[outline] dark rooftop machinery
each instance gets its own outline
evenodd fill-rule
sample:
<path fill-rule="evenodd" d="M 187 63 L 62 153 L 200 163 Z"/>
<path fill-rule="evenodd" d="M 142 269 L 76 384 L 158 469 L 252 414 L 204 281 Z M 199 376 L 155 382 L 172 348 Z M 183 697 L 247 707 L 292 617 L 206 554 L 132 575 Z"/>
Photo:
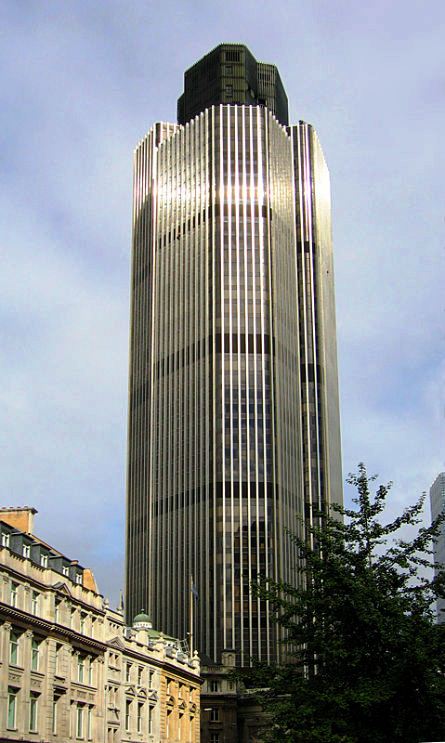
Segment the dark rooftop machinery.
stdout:
<path fill-rule="evenodd" d="M 247 47 L 241 44 L 222 43 L 187 70 L 184 75 L 184 92 L 178 100 L 178 122 L 183 125 L 212 105 L 225 104 L 232 104 L 252 106 L 266 106 L 283 125 L 288 125 L 288 100 L 276 65 L 257 62 Z"/>

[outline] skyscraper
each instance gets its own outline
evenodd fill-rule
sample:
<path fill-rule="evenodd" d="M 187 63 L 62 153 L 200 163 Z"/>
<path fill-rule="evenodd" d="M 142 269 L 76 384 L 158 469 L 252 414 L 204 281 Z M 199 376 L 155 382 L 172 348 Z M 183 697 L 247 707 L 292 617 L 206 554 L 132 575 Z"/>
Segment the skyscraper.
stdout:
<path fill-rule="evenodd" d="M 430 489 L 430 503 L 432 520 L 434 521 L 445 510 L 445 473 L 441 472 L 436 478 Z M 442 523 L 437 537 L 434 544 L 434 561 L 437 566 L 441 566 L 441 570 L 445 565 L 445 524 Z M 437 598 L 437 614 L 439 623 L 445 622 L 445 599 Z"/>
<path fill-rule="evenodd" d="M 236 649 L 237 664 L 247 663 L 252 656 L 271 661 L 277 656 L 276 631 L 264 602 L 253 598 L 249 586 L 259 573 L 295 583 L 296 554 L 287 530 L 302 533 L 317 511 L 342 498 L 335 316 L 331 238 L 329 176 L 315 130 L 304 122 L 288 127 L 287 97 L 275 66 L 257 62 L 244 45 L 222 44 L 185 72 L 185 90 L 178 102 L 178 124 L 156 123 L 136 148 L 134 162 L 133 247 L 129 403 L 127 531 L 127 609 L 130 619 L 142 608 L 148 609 L 156 626 L 179 638 L 188 632 L 190 574 L 197 589 L 194 633 L 199 650 L 218 662 L 225 647 Z"/>

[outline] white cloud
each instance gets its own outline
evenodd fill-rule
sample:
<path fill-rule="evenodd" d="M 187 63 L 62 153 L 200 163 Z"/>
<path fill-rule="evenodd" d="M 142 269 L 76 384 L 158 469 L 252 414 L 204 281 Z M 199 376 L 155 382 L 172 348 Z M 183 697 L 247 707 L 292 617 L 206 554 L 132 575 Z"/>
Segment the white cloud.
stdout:
<path fill-rule="evenodd" d="M 340 0 L 307 4 L 285 0 L 273 8 L 250 1 L 209 4 L 202 0 L 168 1 L 161 6 L 117 0 L 95 5 L 43 0 L 28 3 L 26 13 L 14 2 L 3 3 L 0 11 L 3 115 L 1 131 L 3 174 L 0 195 L 2 285 L 0 295 L 3 364 L 1 386 L 3 503 L 34 503 L 40 510 L 36 528 L 60 548 L 94 568 L 103 591 L 118 593 L 110 580 L 123 556 L 123 537 L 126 428 L 128 296 L 131 207 L 131 155 L 133 147 L 155 119 L 173 119 L 184 69 L 223 39 L 245 41 L 258 58 L 278 64 L 290 99 L 292 116 L 313 122 L 320 134 L 332 176 L 344 457 L 346 472 L 362 459 L 385 480 L 394 479 L 394 504 L 402 506 L 430 485 L 444 461 L 443 272 L 445 229 L 442 195 L 443 151 L 442 3 L 401 3 L 352 6 Z"/>

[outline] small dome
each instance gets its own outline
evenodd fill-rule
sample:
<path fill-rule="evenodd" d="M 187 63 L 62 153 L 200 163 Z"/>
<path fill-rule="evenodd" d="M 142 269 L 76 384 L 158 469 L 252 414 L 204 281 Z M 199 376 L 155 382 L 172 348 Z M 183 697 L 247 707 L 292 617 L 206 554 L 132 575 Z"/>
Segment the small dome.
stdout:
<path fill-rule="evenodd" d="M 151 628 L 152 624 L 150 618 L 143 609 L 134 618 L 133 623 L 133 627 L 146 628 Z"/>

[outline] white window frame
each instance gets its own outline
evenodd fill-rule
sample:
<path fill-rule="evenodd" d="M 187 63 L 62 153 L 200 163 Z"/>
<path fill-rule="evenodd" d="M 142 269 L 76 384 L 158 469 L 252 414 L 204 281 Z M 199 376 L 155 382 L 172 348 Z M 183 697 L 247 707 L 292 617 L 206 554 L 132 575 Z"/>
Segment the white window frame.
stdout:
<path fill-rule="evenodd" d="M 11 629 L 10 633 L 9 644 L 9 664 L 19 666 L 20 656 L 20 636 L 15 629 Z M 14 660 L 13 655 L 16 655 Z"/>
<path fill-rule="evenodd" d="M 29 699 L 29 732 L 38 732 L 38 717 L 39 705 L 38 703 L 39 699 L 39 695 L 31 691 Z"/>
<path fill-rule="evenodd" d="M 78 655 L 77 664 L 77 681 L 80 683 L 84 683 L 85 671 L 85 656 L 84 656 L 80 654 Z"/>
<path fill-rule="evenodd" d="M 11 607 L 15 607 L 15 609 L 18 605 L 18 591 L 19 585 L 16 581 L 11 581 L 10 586 L 10 603 Z"/>
<path fill-rule="evenodd" d="M 93 718 L 93 708 L 92 706 L 88 706 L 87 711 L 87 736 L 88 740 L 92 740 Z"/>
<path fill-rule="evenodd" d="M 18 690 L 13 687 L 8 686 L 8 696 L 7 719 L 6 721 L 8 730 L 17 730 L 17 698 Z M 12 709 L 13 718 L 11 722 L 10 716 L 11 714 L 11 707 Z"/>
<path fill-rule="evenodd" d="M 40 593 L 37 591 L 33 590 L 31 594 L 31 612 L 36 616 L 40 615 L 39 614 L 40 604 Z"/>
<path fill-rule="evenodd" d="M 37 638 L 33 637 L 31 640 L 31 671 L 39 671 L 40 655 L 40 644 L 41 644 Z"/>
<path fill-rule="evenodd" d="M 84 735 L 84 709 L 85 709 L 83 704 L 78 703 L 76 706 L 76 739 L 83 739 Z"/>
<path fill-rule="evenodd" d="M 144 703 L 142 702 L 138 702 L 137 705 L 137 732 L 138 734 L 142 733 L 143 723 Z"/>
<path fill-rule="evenodd" d="M 125 730 L 126 732 L 130 732 L 131 728 L 131 710 L 132 700 L 126 699 L 125 700 Z"/>

